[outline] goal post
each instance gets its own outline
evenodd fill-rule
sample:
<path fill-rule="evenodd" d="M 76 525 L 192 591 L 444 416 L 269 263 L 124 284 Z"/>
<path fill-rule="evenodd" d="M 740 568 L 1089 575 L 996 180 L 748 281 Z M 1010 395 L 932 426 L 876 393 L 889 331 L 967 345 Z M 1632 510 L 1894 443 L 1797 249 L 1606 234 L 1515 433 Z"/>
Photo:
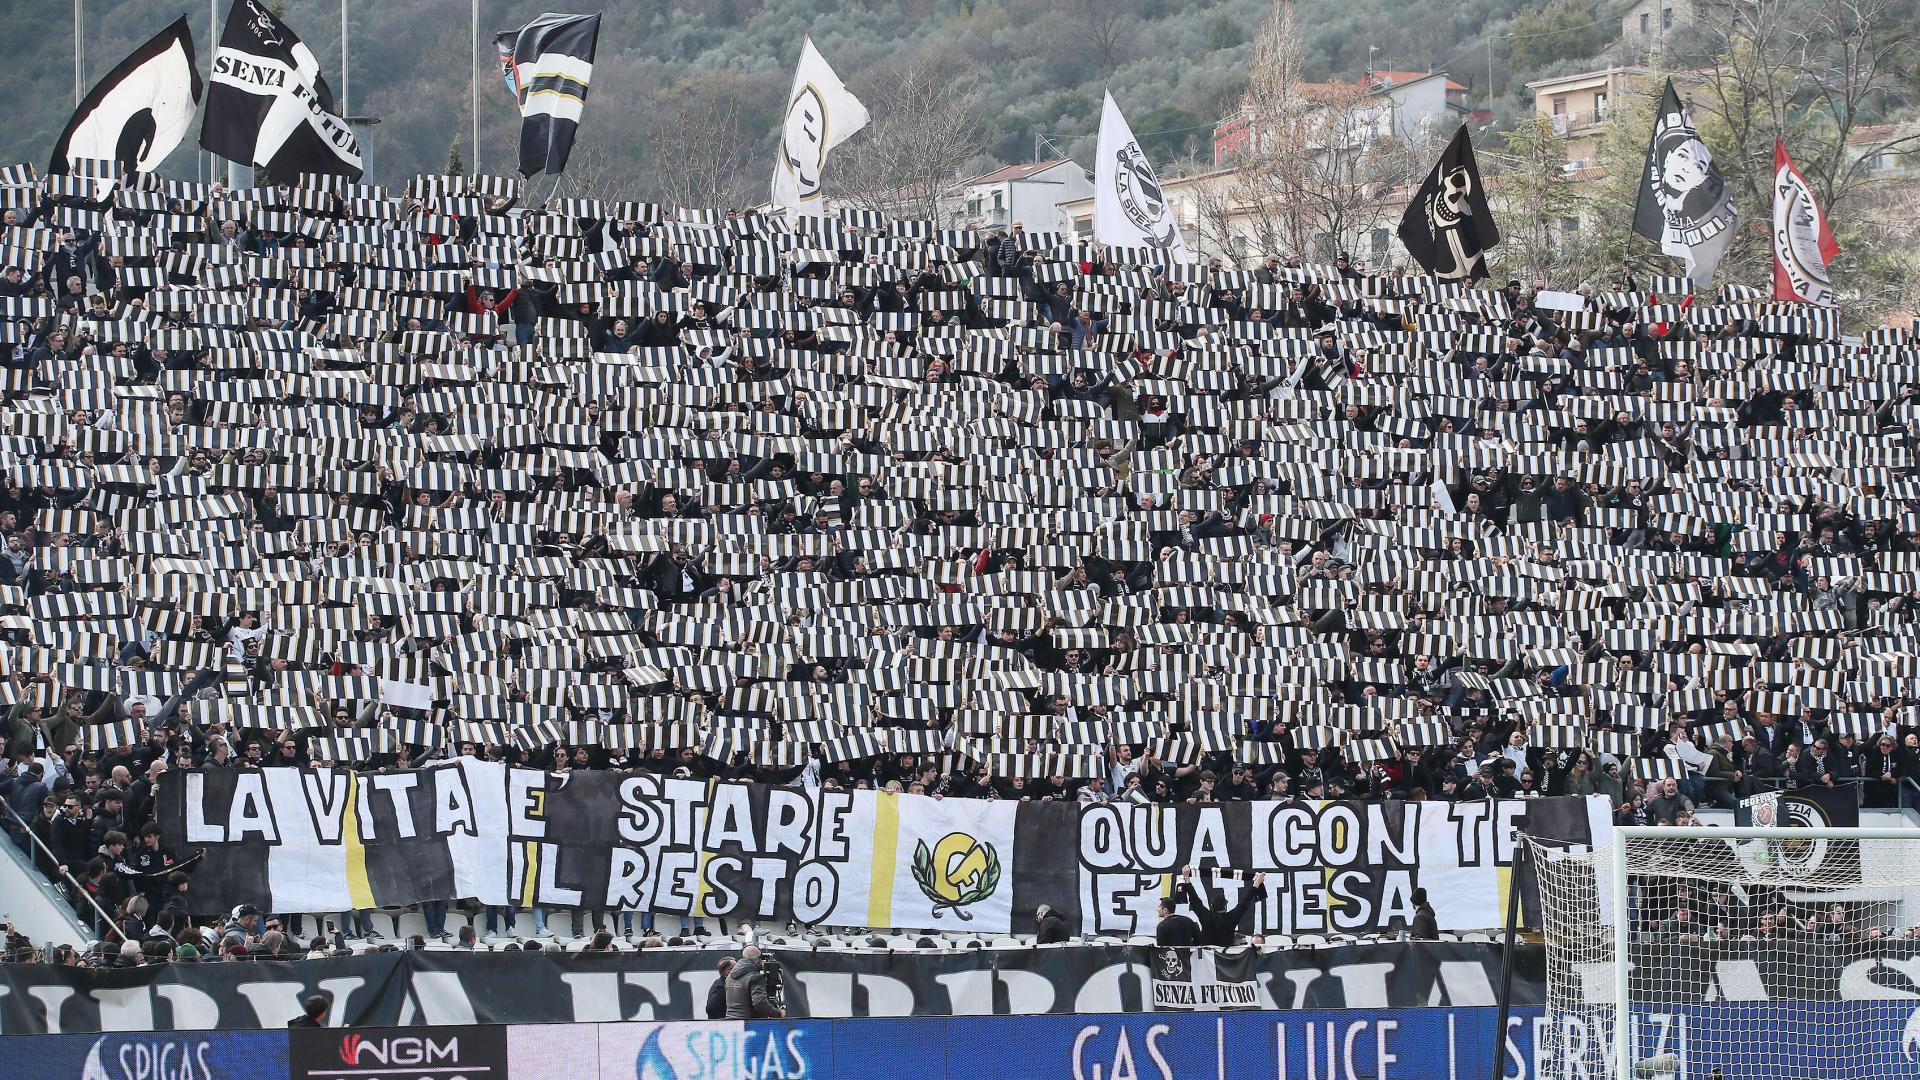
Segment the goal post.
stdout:
<path fill-rule="evenodd" d="M 1536 1075 L 1553 1080 L 1844 1080 L 1920 1075 L 1920 835 L 1920 829 L 1633 826 L 1613 828 L 1608 843 L 1587 851 L 1524 836 L 1536 880 L 1547 969 L 1546 1018 L 1540 1029 Z"/>

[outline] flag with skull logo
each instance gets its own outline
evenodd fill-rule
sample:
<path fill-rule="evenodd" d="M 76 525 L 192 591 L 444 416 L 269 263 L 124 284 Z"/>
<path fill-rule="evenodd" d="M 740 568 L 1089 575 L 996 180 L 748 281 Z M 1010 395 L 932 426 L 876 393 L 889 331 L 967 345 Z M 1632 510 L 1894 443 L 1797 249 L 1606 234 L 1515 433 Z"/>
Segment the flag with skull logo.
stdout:
<path fill-rule="evenodd" d="M 1476 281 L 1488 276 L 1485 254 L 1501 240 L 1487 203 L 1467 127 L 1463 124 L 1415 195 L 1404 214 L 1397 233 L 1413 260 L 1428 272 L 1446 281 Z"/>

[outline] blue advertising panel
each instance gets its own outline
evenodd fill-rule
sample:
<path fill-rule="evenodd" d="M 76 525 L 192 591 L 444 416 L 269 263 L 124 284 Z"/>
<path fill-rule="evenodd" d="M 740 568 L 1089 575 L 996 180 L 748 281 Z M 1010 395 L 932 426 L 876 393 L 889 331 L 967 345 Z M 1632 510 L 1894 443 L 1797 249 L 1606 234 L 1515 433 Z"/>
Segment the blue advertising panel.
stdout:
<path fill-rule="evenodd" d="M 286 1080 L 288 1073 L 288 1040 L 285 1031 L 183 1032 L 20 1036 L 0 1041 L 0 1080 Z"/>
<path fill-rule="evenodd" d="M 1221 1080 L 1262 1077 L 1278 1080 L 1485 1080 L 1492 1058 L 1496 1009 L 1478 1007 L 1445 1009 L 947 1017 L 814 1021 L 727 1021 L 605 1024 L 589 1039 L 578 1025 L 516 1026 L 509 1031 L 508 1050 L 511 1077 L 555 1075 L 577 1080 L 794 1080 L 899 1075 L 903 1067 L 916 1076 L 990 1080 Z M 1517 1010 L 1505 1038 L 1506 1073 L 1517 1080 L 1538 1075 L 1532 1058 L 1541 1009 Z"/>

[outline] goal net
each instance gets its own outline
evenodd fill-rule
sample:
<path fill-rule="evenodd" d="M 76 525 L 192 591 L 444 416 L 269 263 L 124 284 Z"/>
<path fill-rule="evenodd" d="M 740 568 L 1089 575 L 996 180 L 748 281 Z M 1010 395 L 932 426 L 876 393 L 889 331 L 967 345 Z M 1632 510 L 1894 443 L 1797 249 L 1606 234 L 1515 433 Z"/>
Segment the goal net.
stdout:
<path fill-rule="evenodd" d="M 1539 1035 L 1537 1075 L 1555 1080 L 1600 1080 L 1611 1077 L 1674 1080 L 1847 1080 L 1920 1075 L 1920 943 L 1913 928 L 1920 917 L 1920 831 L 1848 829 L 1722 829 L 1703 827 L 1638 827 L 1614 829 L 1611 845 L 1572 853 L 1550 842 L 1526 838 L 1538 883 L 1547 968 L 1547 1014 Z"/>

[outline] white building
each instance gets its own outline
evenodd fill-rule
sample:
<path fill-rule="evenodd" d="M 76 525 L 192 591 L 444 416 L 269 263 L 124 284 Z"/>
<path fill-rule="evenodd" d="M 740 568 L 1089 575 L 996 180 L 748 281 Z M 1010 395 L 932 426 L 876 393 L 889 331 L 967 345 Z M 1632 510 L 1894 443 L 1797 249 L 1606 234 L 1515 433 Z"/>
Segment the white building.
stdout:
<path fill-rule="evenodd" d="M 1092 196 L 1093 184 L 1085 170 L 1069 159 L 1008 166 L 958 183 L 955 188 L 955 216 L 962 225 L 975 228 L 1001 228 L 1017 220 L 1032 232 L 1070 232 L 1072 221 L 1061 209 L 1062 205 Z"/>

